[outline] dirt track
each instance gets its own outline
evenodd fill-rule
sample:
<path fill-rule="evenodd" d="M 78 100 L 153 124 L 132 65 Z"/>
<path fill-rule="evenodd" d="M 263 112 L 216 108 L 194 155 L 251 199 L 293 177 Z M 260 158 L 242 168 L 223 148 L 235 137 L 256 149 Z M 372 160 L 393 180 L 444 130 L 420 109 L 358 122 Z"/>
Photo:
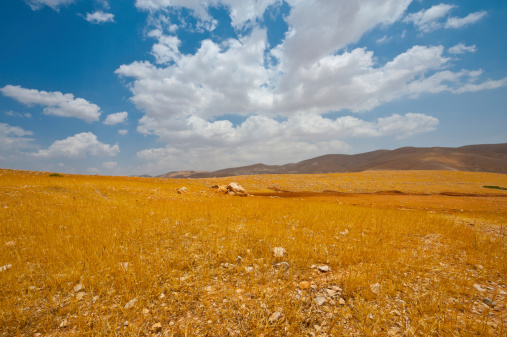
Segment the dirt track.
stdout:
<path fill-rule="evenodd" d="M 432 194 L 413 194 L 394 190 L 388 191 L 382 191 L 371 193 L 350 193 L 333 191 L 313 192 L 307 191 L 293 192 L 279 189 L 272 192 L 250 192 L 252 196 L 267 197 L 290 198 L 312 198 L 324 199 L 331 202 L 337 202 L 357 206 L 381 208 L 412 209 L 443 212 L 476 212 L 499 213 L 507 213 L 507 194 L 472 194 L 452 192 L 443 192 Z"/>

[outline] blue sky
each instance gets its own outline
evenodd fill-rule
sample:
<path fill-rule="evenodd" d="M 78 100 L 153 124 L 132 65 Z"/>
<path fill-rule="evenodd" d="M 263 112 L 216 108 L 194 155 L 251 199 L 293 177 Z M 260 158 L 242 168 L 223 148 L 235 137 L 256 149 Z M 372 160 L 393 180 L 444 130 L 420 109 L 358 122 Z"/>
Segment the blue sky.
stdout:
<path fill-rule="evenodd" d="M 0 4 L 0 167 L 5 168 L 108 175 L 159 174 L 176 170 L 211 170 L 254 163 L 283 164 L 330 153 L 356 153 L 407 146 L 430 147 L 507 142 L 507 64 L 507 22 L 507 3 L 502 0 L 474 1 L 386 0 L 336 1 L 298 0 L 2 0 Z"/>

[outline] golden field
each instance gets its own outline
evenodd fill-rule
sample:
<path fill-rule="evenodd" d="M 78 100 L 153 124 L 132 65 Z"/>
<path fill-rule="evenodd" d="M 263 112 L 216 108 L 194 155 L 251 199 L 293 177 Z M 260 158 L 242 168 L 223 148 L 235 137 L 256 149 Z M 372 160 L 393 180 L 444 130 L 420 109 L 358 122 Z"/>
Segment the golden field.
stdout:
<path fill-rule="evenodd" d="M 507 336 L 507 191 L 482 188 L 486 185 L 507 187 L 507 175 L 482 173 L 431 171 L 393 171 L 338 174 L 245 176 L 230 178 L 184 180 L 67 175 L 53 178 L 48 172 L 0 170 L 0 336 L 310 336 Z M 208 187 L 232 181 L 239 183 L 254 196 L 240 197 L 219 194 Z M 177 194 L 175 188 L 189 188 L 189 194 Z"/>

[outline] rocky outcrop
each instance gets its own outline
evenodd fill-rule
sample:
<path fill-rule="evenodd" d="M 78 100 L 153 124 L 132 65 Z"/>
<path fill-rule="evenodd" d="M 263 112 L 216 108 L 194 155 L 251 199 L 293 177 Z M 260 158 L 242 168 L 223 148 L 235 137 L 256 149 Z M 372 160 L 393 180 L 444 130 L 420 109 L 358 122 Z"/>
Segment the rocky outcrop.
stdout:
<path fill-rule="evenodd" d="M 227 189 L 229 193 L 229 194 L 233 195 L 242 196 L 248 196 L 248 194 L 246 190 L 240 185 L 234 182 L 231 182 L 231 183 L 227 185 Z"/>
<path fill-rule="evenodd" d="M 220 193 L 238 196 L 248 196 L 247 192 L 242 186 L 237 183 L 233 182 L 232 182 L 227 185 L 213 185 L 209 188 L 214 189 L 215 189 Z"/>

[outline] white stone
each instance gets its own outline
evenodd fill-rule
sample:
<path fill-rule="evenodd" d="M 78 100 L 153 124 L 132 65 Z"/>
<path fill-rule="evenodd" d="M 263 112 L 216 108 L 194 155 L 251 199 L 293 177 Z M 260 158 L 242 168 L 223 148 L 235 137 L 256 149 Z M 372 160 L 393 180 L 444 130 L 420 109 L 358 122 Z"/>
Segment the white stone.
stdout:
<path fill-rule="evenodd" d="M 325 265 L 321 265 L 317 267 L 317 270 L 324 273 L 327 272 L 329 272 L 331 270 L 329 266 Z"/>
<path fill-rule="evenodd" d="M 189 190 L 185 187 L 181 187 L 183 188 L 177 189 L 178 194 L 188 194 L 189 192 Z"/>
<path fill-rule="evenodd" d="M 316 304 L 320 306 L 324 304 L 327 301 L 325 297 L 323 296 L 317 296 L 314 300 Z"/>
<path fill-rule="evenodd" d="M 273 313 L 269 318 L 269 322 L 272 323 L 276 322 L 277 321 L 283 317 L 283 314 L 281 312 L 277 311 Z"/>
<path fill-rule="evenodd" d="M 6 264 L 8 265 L 5 265 L 1 267 L 0 268 L 0 272 L 6 271 L 7 270 L 13 267 L 12 266 L 11 264 Z"/>
<path fill-rule="evenodd" d="M 240 185 L 234 182 L 231 182 L 231 183 L 227 185 L 227 190 L 234 193 L 235 195 L 242 196 L 247 196 L 248 194 L 246 190 Z"/>
<path fill-rule="evenodd" d="M 483 288 L 478 284 L 474 284 L 473 286 L 477 291 L 484 292 L 487 290 Z"/>
<path fill-rule="evenodd" d="M 273 249 L 273 255 L 278 258 L 282 257 L 286 254 L 286 250 L 284 248 L 280 247 L 276 247 L 274 248 Z"/>
<path fill-rule="evenodd" d="M 127 303 L 124 307 L 124 309 L 129 309 L 133 307 L 137 301 L 137 298 L 135 298 L 133 299 Z"/>
<path fill-rule="evenodd" d="M 79 292 L 84 290 L 84 286 L 82 284 L 78 284 L 73 288 L 74 292 Z"/>

